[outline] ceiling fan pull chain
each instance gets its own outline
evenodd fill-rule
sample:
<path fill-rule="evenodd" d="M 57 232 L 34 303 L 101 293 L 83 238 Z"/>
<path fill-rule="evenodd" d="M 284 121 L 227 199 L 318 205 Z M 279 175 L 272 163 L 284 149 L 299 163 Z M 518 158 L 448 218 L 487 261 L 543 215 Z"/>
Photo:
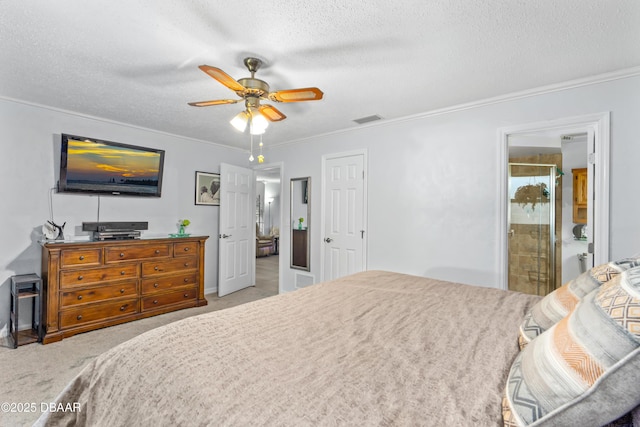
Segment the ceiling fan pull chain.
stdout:
<path fill-rule="evenodd" d="M 252 162 L 253 162 L 254 159 L 253 154 L 253 134 L 250 134 L 250 154 L 249 161 Z"/>

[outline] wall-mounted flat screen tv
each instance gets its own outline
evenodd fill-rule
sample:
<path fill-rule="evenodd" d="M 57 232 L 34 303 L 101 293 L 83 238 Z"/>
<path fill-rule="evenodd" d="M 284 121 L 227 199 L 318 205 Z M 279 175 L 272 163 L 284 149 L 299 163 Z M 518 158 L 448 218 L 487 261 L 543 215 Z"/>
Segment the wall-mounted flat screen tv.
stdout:
<path fill-rule="evenodd" d="M 62 134 L 61 145 L 60 178 L 58 188 L 58 192 L 70 192 L 96 194 L 160 197 L 161 193 L 164 157 L 164 150 L 155 149 L 72 135 Z"/>

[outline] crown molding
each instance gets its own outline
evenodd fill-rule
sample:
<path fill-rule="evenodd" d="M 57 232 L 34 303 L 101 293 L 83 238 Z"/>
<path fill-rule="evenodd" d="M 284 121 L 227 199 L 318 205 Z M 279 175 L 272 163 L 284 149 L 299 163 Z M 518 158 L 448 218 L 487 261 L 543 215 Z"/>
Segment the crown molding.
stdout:
<path fill-rule="evenodd" d="M 640 75 L 640 66 L 615 71 L 563 82 L 559 83 L 507 94 L 429 111 L 399 118 L 373 122 L 356 127 L 343 129 L 309 137 L 302 139 L 287 141 L 280 143 L 271 143 L 270 147 L 277 147 L 290 144 L 304 142 L 310 142 L 315 139 L 332 135 L 356 131 L 365 128 L 386 126 L 408 121 L 417 120 L 429 117 L 438 116 L 491 105 L 508 102 L 520 99 L 563 91 L 581 87 L 599 84 L 611 81 L 629 78 Z"/>
<path fill-rule="evenodd" d="M 0 95 L 0 100 L 20 104 L 51 111 L 58 113 L 81 118 L 134 129 L 185 140 L 217 146 L 221 148 L 239 151 L 247 151 L 240 148 L 211 141 L 203 140 L 186 136 L 144 127 L 127 123 L 90 115 L 60 108 L 12 98 Z"/>

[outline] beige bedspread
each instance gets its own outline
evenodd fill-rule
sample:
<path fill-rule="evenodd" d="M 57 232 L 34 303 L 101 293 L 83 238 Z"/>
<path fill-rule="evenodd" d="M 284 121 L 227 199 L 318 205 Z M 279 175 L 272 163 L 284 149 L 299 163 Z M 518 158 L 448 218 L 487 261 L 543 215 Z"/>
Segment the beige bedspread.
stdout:
<path fill-rule="evenodd" d="M 518 350 L 517 341 L 518 324 L 538 297 L 387 272 L 370 271 L 240 306 L 190 318 L 150 331 L 110 350 L 89 364 L 58 398 L 60 403 L 79 403 L 81 411 L 44 414 L 37 425 L 141 426 L 184 425 L 364 426 L 385 425 L 414 426 L 485 426 L 501 424 L 501 398 L 509 367 Z"/>

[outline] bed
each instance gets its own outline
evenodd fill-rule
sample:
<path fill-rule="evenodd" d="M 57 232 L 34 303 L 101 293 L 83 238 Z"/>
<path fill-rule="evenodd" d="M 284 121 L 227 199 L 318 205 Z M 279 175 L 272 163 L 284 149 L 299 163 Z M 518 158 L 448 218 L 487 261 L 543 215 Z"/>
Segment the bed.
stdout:
<path fill-rule="evenodd" d="M 69 407 L 77 406 L 79 410 L 45 413 L 35 425 L 271 425 L 281 426 L 356 425 L 462 425 L 503 426 L 502 402 L 511 366 L 519 353 L 518 332 L 524 317 L 541 298 L 524 294 L 381 271 L 369 271 L 228 309 L 196 316 L 152 330 L 114 348 L 95 359 L 58 395 L 57 404 Z"/>

